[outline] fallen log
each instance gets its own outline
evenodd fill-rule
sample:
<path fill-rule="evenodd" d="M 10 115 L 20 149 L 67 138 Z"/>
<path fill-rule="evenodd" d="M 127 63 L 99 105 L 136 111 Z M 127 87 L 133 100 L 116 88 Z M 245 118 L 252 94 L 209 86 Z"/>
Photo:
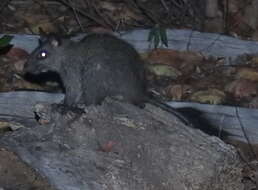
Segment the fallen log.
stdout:
<path fill-rule="evenodd" d="M 123 190 L 155 190 L 160 189 L 164 190 L 201 189 L 217 190 L 244 189 L 241 172 L 243 164 L 234 148 L 215 137 L 209 136 L 198 130 L 185 126 L 172 115 L 151 105 L 147 105 L 145 109 L 141 109 L 135 106 L 107 99 L 101 106 L 92 106 L 85 108 L 85 113 L 66 110 L 61 114 L 62 110 L 57 107 L 45 104 L 38 114 L 49 119 L 49 123 L 41 124 L 31 122 L 26 124 L 25 119 L 23 124 L 25 127 L 13 132 L 4 134 L 0 140 L 1 149 L 15 154 L 23 162 L 38 173 L 40 177 L 46 180 L 53 189 L 62 190 Z"/>

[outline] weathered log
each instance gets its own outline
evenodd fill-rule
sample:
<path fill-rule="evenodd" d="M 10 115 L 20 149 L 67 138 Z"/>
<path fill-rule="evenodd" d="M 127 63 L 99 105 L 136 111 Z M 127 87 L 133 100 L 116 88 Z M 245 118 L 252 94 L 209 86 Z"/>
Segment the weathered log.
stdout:
<path fill-rule="evenodd" d="M 198 118 L 195 117 L 196 113 L 192 114 L 186 115 L 187 118 L 191 120 L 192 118 L 198 120 L 202 124 L 197 124 L 199 128 L 205 129 L 209 130 L 211 126 L 219 132 L 216 135 L 220 136 L 221 129 L 222 129 L 232 135 L 227 137 L 227 140 L 236 141 L 240 141 L 241 143 L 248 144 L 242 130 L 240 120 L 244 126 L 245 131 L 249 139 L 250 143 L 254 146 L 258 143 L 258 134 L 256 128 L 258 120 L 257 116 L 258 110 L 238 107 L 219 105 L 212 105 L 196 103 L 184 102 L 168 102 L 166 103 L 174 108 L 184 109 L 188 112 L 192 112 L 193 108 L 198 114 Z M 8 117 L 12 120 L 18 121 L 23 120 L 29 121 L 30 120 L 34 120 L 34 112 L 33 114 L 34 105 L 38 103 L 60 103 L 63 101 L 64 95 L 63 93 L 51 93 L 35 91 L 15 91 L 13 92 L 0 93 L 0 119 L 7 119 Z M 238 114 L 236 114 L 236 109 L 238 110 Z"/>
<path fill-rule="evenodd" d="M 5 134 L 0 140 L 0 147 L 14 153 L 24 162 L 35 170 L 41 176 L 47 180 L 53 189 L 64 190 L 135 190 L 178 190 L 189 189 L 230 190 L 243 189 L 241 170 L 242 166 L 241 160 L 233 147 L 224 143 L 220 139 L 206 135 L 200 131 L 183 125 L 172 115 L 156 107 L 149 105 L 144 109 L 123 103 L 107 100 L 100 106 L 91 106 L 86 108 L 84 113 L 78 113 L 65 110 L 62 115 L 57 107 L 45 105 L 41 114 L 50 119 L 50 123 L 41 125 L 35 124 L 11 133 Z"/>

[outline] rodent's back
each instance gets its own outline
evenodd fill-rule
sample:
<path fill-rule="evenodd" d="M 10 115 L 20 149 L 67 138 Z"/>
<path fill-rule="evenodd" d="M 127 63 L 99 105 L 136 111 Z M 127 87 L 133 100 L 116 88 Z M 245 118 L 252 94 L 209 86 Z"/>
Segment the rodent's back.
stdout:
<path fill-rule="evenodd" d="M 92 104 L 100 103 L 106 96 L 121 96 L 126 101 L 137 104 L 142 102 L 145 96 L 145 84 L 144 75 L 143 62 L 136 50 L 128 43 L 118 38 L 108 34 L 90 34 L 77 44 L 78 45 L 74 51 L 83 61 L 81 76 L 82 80 L 81 82 L 83 93 L 81 103 Z M 73 84 L 67 84 L 72 87 Z"/>
<path fill-rule="evenodd" d="M 135 70 L 133 71 L 137 73 L 139 72 L 143 72 L 143 64 L 141 59 L 138 53 L 132 45 L 131 45 L 125 41 L 118 38 L 112 35 L 108 34 L 97 34 L 93 33 L 95 34 L 90 34 L 87 36 L 81 41 L 80 42 L 80 46 L 82 46 L 85 51 L 87 58 L 93 58 L 93 55 L 95 59 L 99 58 L 103 60 L 103 61 L 107 61 L 114 66 L 118 65 L 119 66 L 123 65 L 131 68 Z"/>

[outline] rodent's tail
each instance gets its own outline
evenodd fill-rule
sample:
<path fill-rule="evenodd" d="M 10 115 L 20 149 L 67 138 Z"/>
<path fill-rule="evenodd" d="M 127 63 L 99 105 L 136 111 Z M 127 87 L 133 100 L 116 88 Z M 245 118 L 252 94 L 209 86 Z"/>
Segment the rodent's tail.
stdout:
<path fill-rule="evenodd" d="M 186 125 L 190 127 L 194 127 L 192 123 L 184 116 L 185 115 L 181 113 L 176 109 L 159 100 L 155 99 L 147 98 L 147 102 L 149 102 L 149 103 L 154 105 L 172 114 L 175 116 L 182 122 Z"/>
<path fill-rule="evenodd" d="M 155 99 L 148 98 L 147 101 L 148 102 L 174 115 L 181 121 L 186 125 L 193 128 L 199 129 L 205 133 L 209 135 L 216 136 L 222 139 L 226 139 L 228 137 L 233 135 L 229 133 L 222 129 L 220 129 L 212 124 L 204 118 L 202 112 L 199 111 L 193 108 L 174 108 L 163 102 L 159 100 Z"/>
<path fill-rule="evenodd" d="M 196 128 L 199 129 L 209 135 L 216 136 L 224 140 L 231 136 L 237 136 L 230 133 L 219 127 L 214 125 L 214 124 L 207 120 L 203 113 L 203 112 L 200 111 L 196 109 L 189 107 L 185 107 L 183 108 L 177 108 L 177 112 L 178 111 L 186 116 L 193 125 L 195 129 Z"/>

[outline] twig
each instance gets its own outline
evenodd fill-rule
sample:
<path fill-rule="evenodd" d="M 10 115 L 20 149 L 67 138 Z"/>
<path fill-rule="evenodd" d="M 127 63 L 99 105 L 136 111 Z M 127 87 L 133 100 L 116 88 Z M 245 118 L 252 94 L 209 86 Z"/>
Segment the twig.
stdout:
<path fill-rule="evenodd" d="M 8 5 L 11 0 L 5 0 L 2 4 L 0 8 L 0 12 L 2 12 L 5 6 Z"/>
<path fill-rule="evenodd" d="M 97 14 L 103 19 L 105 23 L 112 27 L 113 30 L 115 28 L 111 22 L 110 22 L 104 14 L 104 17 L 102 13 L 101 15 L 101 13 L 95 4 L 96 3 L 91 3 L 91 5 L 94 9 Z"/>
<path fill-rule="evenodd" d="M 219 39 L 221 36 L 221 34 L 218 34 L 216 38 L 206 47 L 203 48 L 197 51 L 201 51 L 201 52 L 205 50 L 205 51 L 212 47 Z"/>
<path fill-rule="evenodd" d="M 113 27 L 111 26 L 110 26 L 104 23 L 100 20 L 96 18 L 89 14 L 88 14 L 84 11 L 78 8 L 74 7 L 75 10 L 76 8 L 76 11 L 84 16 L 85 16 L 94 21 L 98 24 L 104 27 L 111 28 Z M 59 0 L 60 2 L 69 7 L 72 8 L 69 3 L 68 3 L 64 0 Z"/>
<path fill-rule="evenodd" d="M 229 0 L 226 0 L 226 4 L 223 13 L 224 11 L 224 32 L 227 34 L 229 34 Z"/>
<path fill-rule="evenodd" d="M 175 5 L 177 7 L 181 9 L 185 6 L 181 6 L 177 1 L 171 0 L 171 3 Z"/>
<path fill-rule="evenodd" d="M 82 31 L 82 32 L 86 32 L 85 31 L 82 25 L 78 16 L 77 11 L 73 5 L 72 4 L 71 0 L 69 0 L 70 4 L 70 6 L 72 9 L 74 13 L 75 17 L 76 20 L 80 27 Z"/>
<path fill-rule="evenodd" d="M 129 1 L 138 7 L 139 10 L 140 8 L 141 12 L 142 12 L 155 24 L 160 24 L 160 22 L 154 17 L 152 13 L 143 6 L 142 5 L 138 0 L 133 0 L 135 1 Z"/>
<path fill-rule="evenodd" d="M 239 25 L 239 23 L 235 23 L 233 26 L 229 27 L 229 25 L 232 23 L 229 23 L 229 19 L 232 18 L 236 17 L 237 15 L 242 13 L 246 8 L 247 6 L 252 4 L 253 0 L 248 0 L 248 2 L 247 0 L 243 6 L 242 6 L 229 18 L 230 11 L 229 8 L 229 4 L 226 5 L 228 10 L 226 11 L 228 11 L 227 14 L 228 14 L 227 17 L 228 17 L 227 20 L 228 18 L 227 22 L 228 26 L 227 25 L 228 29 L 227 27 L 228 30 L 233 29 Z M 228 3 L 229 3 L 229 1 L 225 2 Z"/>
<path fill-rule="evenodd" d="M 160 1 L 162 5 L 166 11 L 167 13 L 169 10 L 169 9 L 165 1 L 164 0 L 160 0 Z"/>
<path fill-rule="evenodd" d="M 188 52 L 191 44 L 191 40 L 193 35 L 193 30 L 192 30 L 189 36 L 189 39 L 187 43 L 187 47 L 186 48 Z"/>

